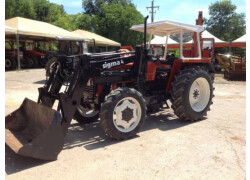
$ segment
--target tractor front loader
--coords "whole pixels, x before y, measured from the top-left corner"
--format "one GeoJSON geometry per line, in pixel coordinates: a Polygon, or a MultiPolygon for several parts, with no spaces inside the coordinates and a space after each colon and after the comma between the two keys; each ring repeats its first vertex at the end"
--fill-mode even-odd
{"type": "Polygon", "coordinates": [[[5,125],[6,144],[17,154],[34,158],[46,160],[55,160],[62,149],[65,136],[72,119],[76,119],[80,123],[86,123],[94,121],[100,118],[100,123],[105,133],[110,139],[121,140],[130,138],[136,135],[145,122],[147,116],[147,112],[155,112],[161,110],[166,103],[167,99],[171,101],[174,112],[181,120],[188,121],[200,120],[204,117],[212,104],[213,90],[213,80],[211,75],[214,71],[211,65],[211,58],[201,56],[208,53],[201,53],[200,34],[204,27],[184,24],[168,21],[147,24],[147,17],[145,21],[142,25],[133,26],[132,29],[144,32],[144,45],[137,47],[135,52],[115,53],[102,53],[86,54],[74,56],[62,56],[58,57],[58,62],[53,65],[53,69],[47,82],[44,87],[39,88],[39,95],[37,103],[25,98],[19,109],[5,117],[5,125]],[[146,34],[147,32],[165,36],[168,30],[174,33],[180,32],[182,37],[182,32],[195,32],[198,46],[194,46],[190,54],[195,54],[198,56],[185,58],[181,46],[180,58],[168,55],[159,59],[150,54],[146,42],[146,34]],[[58,102],[57,110],[52,109],[56,102],[58,102]],[[65,87],[64,92],[61,92],[62,87],[65,87]],[[178,31],[173,32],[174,28],[178,31]]]}

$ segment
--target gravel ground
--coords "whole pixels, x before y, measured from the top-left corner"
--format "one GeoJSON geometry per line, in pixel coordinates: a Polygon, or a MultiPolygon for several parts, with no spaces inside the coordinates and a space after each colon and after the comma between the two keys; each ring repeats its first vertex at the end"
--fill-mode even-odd
{"type": "MultiPolygon", "coordinates": [[[[245,179],[246,166],[246,82],[236,81],[225,81],[220,74],[215,78],[215,93],[214,102],[206,119],[198,122],[189,123],[180,121],[173,113],[171,109],[149,116],[144,126],[139,134],[135,138],[124,141],[113,141],[106,138],[100,126],[99,122],[87,125],[80,125],[73,120],[65,139],[65,144],[63,150],[58,156],[58,160],[48,162],[22,157],[15,154],[6,146],[5,151],[5,179],[23,179],[27,180],[52,179],[162,179],[233,179],[237,180],[241,179],[245,179]]],[[[37,100],[38,94],[37,88],[44,84],[45,71],[41,69],[34,70],[5,72],[5,113],[6,115],[18,108],[25,96],[33,100],[37,100]]]]}

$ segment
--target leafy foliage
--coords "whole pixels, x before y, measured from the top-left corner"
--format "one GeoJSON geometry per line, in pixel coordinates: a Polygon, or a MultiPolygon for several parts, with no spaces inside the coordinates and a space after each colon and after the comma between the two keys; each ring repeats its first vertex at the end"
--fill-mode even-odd
{"type": "Polygon", "coordinates": [[[90,28],[96,33],[121,43],[123,45],[130,45],[135,46],[143,42],[143,33],[137,32],[130,30],[131,25],[139,24],[143,23],[143,15],[137,11],[134,5],[131,1],[125,0],[97,0],[93,1],[89,0],[83,0],[83,7],[85,11],[85,15],[89,14],[92,19],[91,22],[92,27],[90,28]]]}
{"type": "Polygon", "coordinates": [[[9,0],[5,2],[5,19],[16,17],[16,16],[28,18],[41,21],[50,22],[48,23],[54,22],[59,19],[66,14],[65,13],[63,6],[48,2],[47,0],[9,0]]]}
{"type": "Polygon", "coordinates": [[[116,3],[114,4],[120,4],[124,6],[130,5],[134,5],[130,2],[132,1],[126,0],[83,0],[82,3],[82,5],[84,9],[86,14],[93,15],[98,15],[102,14],[102,7],[100,7],[104,4],[109,5],[116,3]]]}
{"type": "Polygon", "coordinates": [[[236,13],[236,6],[232,4],[231,0],[221,0],[223,1],[218,1],[214,3],[209,6],[209,15],[210,15],[209,19],[205,19],[205,23],[207,27],[207,30],[219,38],[226,41],[232,41],[238,38],[246,33],[245,14],[243,13],[236,13]]]}
{"type": "Polygon", "coordinates": [[[6,19],[13,17],[18,16],[30,18],[36,18],[36,15],[32,0],[9,0],[5,2],[5,9],[6,7],[5,14],[5,18],[8,18],[6,19]]]}

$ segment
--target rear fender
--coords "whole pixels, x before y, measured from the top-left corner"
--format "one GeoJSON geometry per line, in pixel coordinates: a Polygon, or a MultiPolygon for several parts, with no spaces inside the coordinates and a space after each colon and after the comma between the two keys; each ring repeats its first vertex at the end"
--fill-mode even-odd
{"type": "Polygon", "coordinates": [[[183,64],[183,61],[180,59],[176,60],[175,60],[173,64],[169,79],[167,84],[166,93],[167,94],[169,94],[170,90],[172,86],[171,85],[174,79],[174,78],[179,72],[183,64]]]}
{"type": "Polygon", "coordinates": [[[171,85],[174,79],[174,78],[179,72],[183,67],[194,65],[204,66],[208,71],[209,73],[213,73],[215,72],[214,67],[212,62],[211,64],[211,59],[192,60],[188,60],[188,59],[185,61],[181,60],[183,59],[179,59],[174,61],[170,75],[167,86],[166,91],[166,92],[168,95],[172,87],[171,85]]]}

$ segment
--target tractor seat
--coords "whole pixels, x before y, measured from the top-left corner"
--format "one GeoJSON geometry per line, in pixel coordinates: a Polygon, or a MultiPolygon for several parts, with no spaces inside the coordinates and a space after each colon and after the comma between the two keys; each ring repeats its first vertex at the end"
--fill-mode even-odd
{"type": "Polygon", "coordinates": [[[169,55],[169,53],[166,57],[166,60],[164,61],[160,61],[162,65],[163,64],[167,64],[172,66],[175,59],[177,59],[174,55],[174,54],[169,55]]]}

